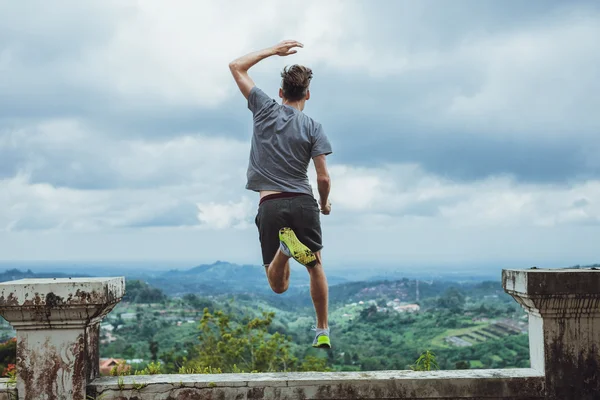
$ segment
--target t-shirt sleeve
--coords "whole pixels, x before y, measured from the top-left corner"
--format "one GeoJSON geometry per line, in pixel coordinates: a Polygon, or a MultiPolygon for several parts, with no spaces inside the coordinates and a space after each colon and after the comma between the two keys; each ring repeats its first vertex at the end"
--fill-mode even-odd
{"type": "Polygon", "coordinates": [[[255,115],[263,109],[272,104],[276,102],[261,90],[261,89],[256,86],[254,86],[251,90],[248,97],[248,107],[251,112],[255,115]]]}
{"type": "Polygon", "coordinates": [[[322,125],[317,123],[313,138],[311,154],[311,159],[320,155],[328,155],[332,153],[332,147],[322,127],[322,125]]]}

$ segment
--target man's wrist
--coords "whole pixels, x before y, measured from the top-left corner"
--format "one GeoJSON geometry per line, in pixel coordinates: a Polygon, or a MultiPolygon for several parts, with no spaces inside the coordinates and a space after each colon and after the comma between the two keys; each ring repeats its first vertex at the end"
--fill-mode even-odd
{"type": "Polygon", "coordinates": [[[273,56],[277,54],[277,52],[275,49],[275,47],[270,47],[262,50],[265,56],[265,58],[268,57],[273,56]]]}

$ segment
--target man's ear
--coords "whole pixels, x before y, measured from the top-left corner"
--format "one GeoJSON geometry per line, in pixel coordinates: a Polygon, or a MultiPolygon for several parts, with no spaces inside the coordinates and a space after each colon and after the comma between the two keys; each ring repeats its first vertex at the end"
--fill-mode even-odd
{"type": "Polygon", "coordinates": [[[281,87],[279,90],[279,96],[282,100],[283,98],[283,91],[281,87]]]}
{"type": "Polygon", "coordinates": [[[308,90],[307,89],[306,100],[309,100],[310,98],[310,90],[308,90]]]}

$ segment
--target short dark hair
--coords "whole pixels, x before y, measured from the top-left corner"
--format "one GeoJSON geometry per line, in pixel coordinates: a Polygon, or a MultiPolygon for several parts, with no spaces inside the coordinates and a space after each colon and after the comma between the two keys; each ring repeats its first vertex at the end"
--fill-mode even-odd
{"type": "Polygon", "coordinates": [[[283,95],[285,99],[292,101],[297,101],[302,99],[306,96],[312,77],[312,71],[310,68],[298,65],[293,65],[290,67],[285,67],[281,74],[283,95]]]}

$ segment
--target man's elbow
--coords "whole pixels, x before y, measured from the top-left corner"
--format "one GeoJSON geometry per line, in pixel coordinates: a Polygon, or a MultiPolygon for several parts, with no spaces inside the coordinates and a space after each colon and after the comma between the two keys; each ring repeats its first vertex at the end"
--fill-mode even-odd
{"type": "Polygon", "coordinates": [[[328,175],[325,175],[317,177],[317,184],[320,186],[326,186],[326,187],[330,186],[331,182],[331,180],[329,176],[328,175]]]}
{"type": "Polygon", "coordinates": [[[236,60],[229,62],[229,68],[232,73],[238,71],[239,69],[239,64],[236,60]]]}

